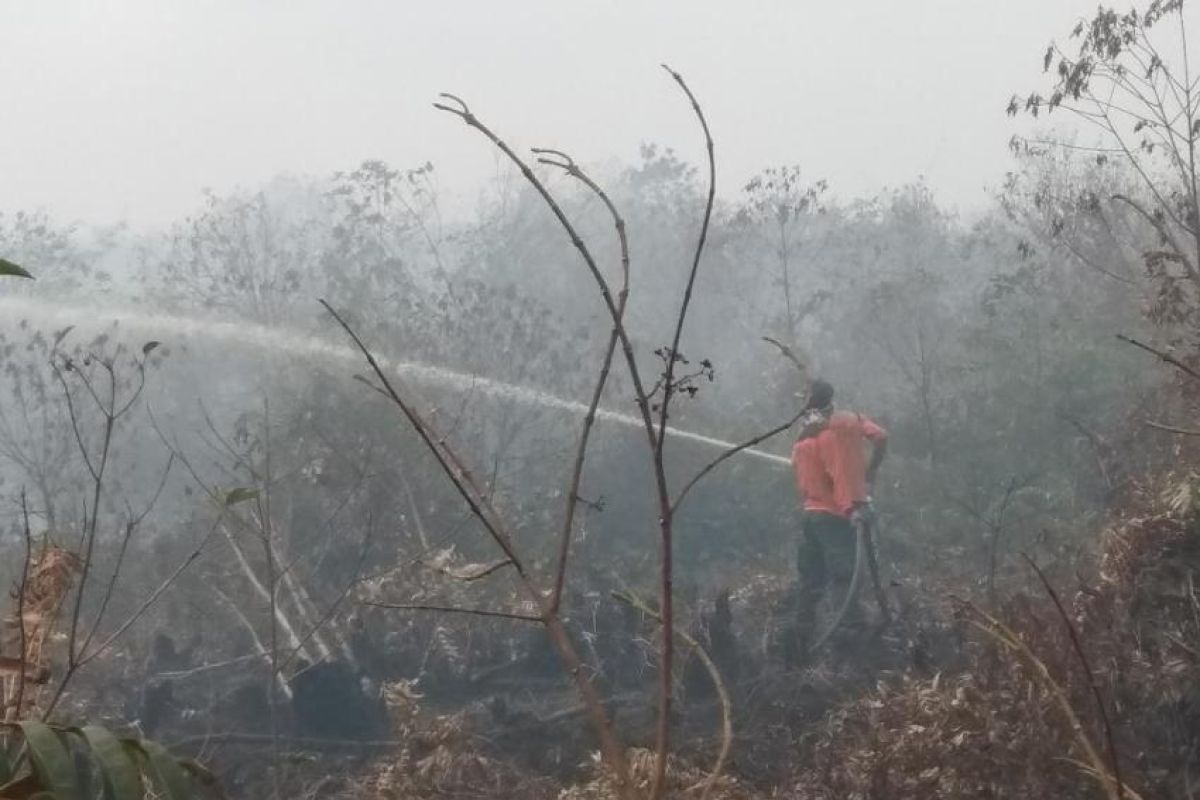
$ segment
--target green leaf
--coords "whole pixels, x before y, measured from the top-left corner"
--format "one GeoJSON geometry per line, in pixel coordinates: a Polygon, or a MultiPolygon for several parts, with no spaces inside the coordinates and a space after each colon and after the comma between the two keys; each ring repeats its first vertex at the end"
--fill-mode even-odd
{"type": "Polygon", "coordinates": [[[13,262],[0,258],[0,276],[7,275],[32,279],[34,277],[24,269],[13,262]]]}
{"type": "Polygon", "coordinates": [[[35,771],[43,786],[58,800],[81,800],[81,791],[73,758],[58,734],[45,723],[34,721],[26,721],[18,723],[27,743],[35,771]]]}
{"type": "Polygon", "coordinates": [[[163,800],[190,800],[193,794],[188,776],[175,758],[161,745],[147,740],[131,741],[127,740],[127,745],[142,756],[144,767],[153,785],[155,794],[163,800]]]}
{"type": "Polygon", "coordinates": [[[255,499],[259,496],[258,490],[245,487],[238,487],[226,492],[224,499],[224,506],[229,507],[242,502],[255,499]]]}
{"type": "Polygon", "coordinates": [[[143,355],[147,355],[155,349],[160,346],[160,342],[151,340],[145,343],[142,348],[143,355]]]}
{"type": "Polygon", "coordinates": [[[104,782],[105,800],[142,800],[144,793],[143,783],[136,764],[119,740],[108,730],[99,726],[84,726],[81,731],[89,746],[95,761],[99,764],[104,782]]]}

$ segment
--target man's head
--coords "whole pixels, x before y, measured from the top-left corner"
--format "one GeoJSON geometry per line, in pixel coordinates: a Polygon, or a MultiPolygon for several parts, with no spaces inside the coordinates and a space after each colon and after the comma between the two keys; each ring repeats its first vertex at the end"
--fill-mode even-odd
{"type": "Polygon", "coordinates": [[[805,409],[808,410],[823,410],[832,406],[834,395],[834,389],[832,385],[826,381],[820,379],[816,379],[811,382],[809,393],[809,397],[805,409]]]}

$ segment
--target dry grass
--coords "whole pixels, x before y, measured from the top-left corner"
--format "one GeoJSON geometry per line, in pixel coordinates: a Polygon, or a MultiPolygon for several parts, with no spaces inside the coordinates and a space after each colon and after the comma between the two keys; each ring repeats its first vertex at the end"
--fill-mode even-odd
{"type": "Polygon", "coordinates": [[[1193,575],[1200,571],[1200,480],[1192,474],[1171,476],[1135,492],[1126,511],[1102,536],[1095,580],[1059,576],[1058,585],[1076,584],[1067,614],[1080,635],[1113,724],[1122,777],[1129,785],[1120,791],[1092,766],[1098,761],[1110,775],[1111,764],[1094,696],[1070,644],[1067,627],[1043,594],[1017,595],[998,615],[1015,648],[982,631],[969,642],[969,667],[950,676],[901,679],[830,714],[816,737],[811,760],[793,785],[794,796],[809,798],[882,798],[1050,797],[1061,798],[1190,796],[1190,755],[1195,748],[1200,707],[1200,608],[1193,575]]]}
{"type": "Polygon", "coordinates": [[[62,606],[81,567],[80,559],[72,552],[46,543],[30,558],[24,578],[13,590],[10,601],[11,612],[4,620],[3,634],[0,638],[0,671],[3,675],[4,711],[6,720],[27,718],[36,705],[40,688],[49,676],[50,660],[46,652],[46,643],[52,640],[62,606]]]}

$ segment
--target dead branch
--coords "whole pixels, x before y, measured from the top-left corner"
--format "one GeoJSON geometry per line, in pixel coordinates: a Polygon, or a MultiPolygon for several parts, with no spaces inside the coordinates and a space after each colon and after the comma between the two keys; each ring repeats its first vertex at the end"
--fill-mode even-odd
{"type": "Polygon", "coordinates": [[[1200,436],[1200,430],[1183,428],[1152,420],[1146,419],[1142,422],[1148,427],[1159,430],[1180,435],[1189,436],[1200,436]]]}
{"type": "Polygon", "coordinates": [[[437,564],[422,562],[418,562],[443,575],[462,582],[474,582],[483,579],[512,564],[511,560],[506,558],[487,564],[468,564],[462,567],[453,567],[442,564],[437,564]]]}
{"type": "Polygon", "coordinates": [[[645,389],[631,343],[609,286],[585,241],[579,235],[553,196],[524,160],[519,156],[487,126],[474,115],[462,99],[444,92],[442,97],[453,102],[457,107],[441,103],[434,103],[435,108],[458,117],[470,127],[480,132],[518,168],[527,182],[538,192],[582,257],[589,272],[599,288],[610,317],[618,333],[639,409],[651,449],[656,446],[657,437],[650,411],[649,396],[645,389]]]}
{"type": "Polygon", "coordinates": [[[1078,632],[1062,604],[1056,591],[1044,573],[1027,554],[1021,553],[1024,559],[1037,576],[1051,599],[1067,631],[1075,653],[1084,671],[1094,698],[1103,728],[1109,753],[1113,778],[1116,784],[1117,800],[1123,800],[1125,786],[1121,777],[1118,754],[1113,731],[1101,689],[1082,646],[1078,632]]]}
{"type": "MultiPolygon", "coordinates": [[[[732,705],[727,689],[718,669],[704,647],[693,637],[685,632],[676,630],[676,635],[693,649],[703,664],[712,681],[720,702],[722,714],[722,743],[712,770],[703,785],[701,800],[705,800],[711,793],[716,781],[724,770],[732,747],[733,738],[732,715],[732,705]]],[[[639,611],[649,618],[661,624],[662,617],[629,591],[615,591],[611,593],[615,599],[639,611]]]]}
{"type": "Polygon", "coordinates": [[[255,653],[250,655],[244,655],[218,662],[203,664],[189,669],[160,672],[146,676],[154,679],[177,680],[186,679],[250,662],[266,660],[266,654],[255,653]]]}
{"type": "Polygon", "coordinates": [[[654,449],[654,466],[659,489],[660,511],[660,609],[662,623],[660,691],[654,776],[650,793],[651,800],[661,798],[665,790],[665,777],[670,744],[670,722],[674,633],[673,588],[673,511],[665,476],[664,449],[670,402],[675,386],[673,382],[682,335],[709,229],[715,199],[716,177],[713,140],[702,109],[688,85],[680,74],[664,64],[663,68],[680,87],[690,102],[703,132],[709,169],[708,191],[702,223],[676,323],[670,348],[667,352],[656,443],[654,449]]]}
{"type": "Polygon", "coordinates": [[[202,554],[220,522],[220,516],[217,521],[197,546],[176,568],[139,606],[130,616],[90,652],[85,651],[86,646],[80,650],[79,665],[83,666],[103,653],[122,635],[144,615],[157,601],[202,554]]]}
{"type": "MultiPolygon", "coordinates": [[[[549,191],[522,159],[472,113],[464,101],[450,94],[441,95],[447,102],[434,103],[435,108],[456,116],[469,126],[479,131],[517,167],[546,203],[580,254],[600,290],[624,354],[642,421],[653,456],[656,487],[659,503],[662,613],[663,617],[662,656],[663,676],[660,681],[659,720],[656,747],[656,775],[650,797],[657,798],[662,794],[670,732],[669,725],[671,698],[670,676],[673,650],[672,567],[671,557],[672,523],[670,492],[663,465],[663,438],[666,433],[669,403],[675,358],[710,222],[715,195],[715,168],[712,140],[700,106],[680,75],[666,68],[690,100],[704,131],[709,160],[710,184],[704,220],[678,319],[672,346],[666,357],[668,378],[657,428],[651,415],[650,394],[646,391],[622,317],[608,284],[586,244],[549,191]]],[[[627,795],[627,772],[623,752],[618,755],[620,763],[618,790],[627,795]]],[[[572,162],[560,153],[546,151],[560,168],[568,168],[572,162]]],[[[615,765],[606,752],[606,760],[615,765]]]]}
{"type": "Polygon", "coordinates": [[[808,371],[808,366],[800,359],[795,354],[791,348],[772,337],[763,335],[762,340],[773,345],[778,349],[784,357],[794,364],[805,380],[807,385],[808,371]]]}
{"type": "Polygon", "coordinates": [[[1196,269],[1175,238],[1163,220],[1157,219],[1131,198],[1123,194],[1114,194],[1111,199],[1115,202],[1122,202],[1131,208],[1148,222],[1160,235],[1164,242],[1168,244],[1184,266],[1190,278],[1195,282],[1198,278],[1196,269]]]}
{"type": "Polygon", "coordinates": [[[543,618],[539,616],[485,609],[473,609],[457,607],[422,604],[401,604],[370,601],[359,601],[359,605],[396,610],[423,611],[442,613],[451,613],[541,623],[543,618]]]}
{"type": "MultiPolygon", "coordinates": [[[[127,519],[125,531],[113,570],[108,582],[98,610],[95,615],[92,624],[79,649],[80,659],[82,661],[96,635],[110,604],[125,561],[128,545],[136,529],[157,504],[164,489],[174,463],[174,454],[170,453],[158,486],[144,509],[135,516],[127,504],[127,519]]],[[[103,647],[96,652],[103,652],[103,647]]],[[[121,629],[127,629],[128,624],[121,629]]],[[[93,656],[86,659],[91,660],[93,656]]]]}
{"type": "MultiPolygon", "coordinates": [[[[151,410],[147,412],[152,426],[160,440],[176,457],[190,475],[195,483],[220,511],[215,523],[227,541],[242,572],[251,586],[262,599],[270,603],[272,595],[250,562],[242,545],[234,531],[230,530],[225,521],[226,517],[231,517],[242,526],[250,527],[248,523],[232,511],[216,487],[210,485],[201,477],[177,442],[170,442],[151,410]]],[[[289,646],[300,652],[304,652],[301,638],[281,608],[276,604],[272,609],[274,623],[289,637],[289,646]]]]}
{"type": "MultiPolygon", "coordinates": [[[[369,749],[373,750],[399,748],[411,743],[406,739],[369,740],[280,736],[274,740],[278,745],[291,747],[369,749]]],[[[253,745],[272,746],[272,737],[268,734],[247,733],[232,731],[213,733],[176,740],[166,746],[171,750],[186,750],[196,747],[205,748],[210,745],[225,745],[244,746],[253,745]]]]}
{"type": "Polygon", "coordinates": [[[1160,350],[1130,337],[1118,333],[1116,337],[1120,340],[1154,355],[1164,362],[1175,367],[1194,379],[1200,380],[1200,372],[1198,372],[1167,352],[1160,350]]]}
{"type": "Polygon", "coordinates": [[[1060,412],[1060,416],[1067,421],[1088,440],[1092,447],[1097,465],[1106,488],[1110,493],[1116,488],[1116,484],[1110,472],[1108,462],[1113,452],[1112,446],[1097,433],[1089,428],[1081,421],[1070,415],[1060,412]]]}
{"type": "Polygon", "coordinates": [[[676,496],[672,504],[673,511],[677,511],[681,503],[695,485],[726,461],[744,450],[751,448],[791,428],[799,419],[803,413],[802,411],[796,413],[791,419],[740,444],[726,450],[692,477],[676,496]]]}
{"type": "MultiPolygon", "coordinates": [[[[257,631],[238,604],[218,587],[214,586],[212,590],[248,632],[257,654],[257,658],[261,658],[270,667],[273,661],[271,653],[263,643],[257,631]]],[[[289,700],[293,697],[291,688],[281,674],[274,672],[275,685],[280,693],[289,700]]]]}
{"type": "MultiPolygon", "coordinates": [[[[726,450],[692,477],[689,481],[677,494],[671,507],[676,510],[693,487],[725,461],[741,452],[791,428],[804,412],[800,410],[791,419],[740,444],[726,450]]],[[[789,347],[769,336],[763,336],[762,339],[778,348],[783,356],[797,367],[807,390],[808,369],[789,347]]],[[[801,402],[801,409],[805,405],[801,402]]]]}
{"type": "MultiPolygon", "coordinates": [[[[998,619],[969,601],[952,598],[973,617],[968,620],[970,624],[1013,653],[1044,685],[1059,708],[1088,759],[1085,772],[1095,777],[1112,800],[1119,800],[1113,777],[1086,733],[1081,722],[1075,712],[1065,691],[1054,679],[1045,663],[1029,647],[1018,634],[998,619]]],[[[1133,800],[1144,800],[1134,790],[1126,786],[1123,791],[1133,800]]]]}
{"type": "Polygon", "coordinates": [[[616,791],[624,799],[632,800],[633,795],[625,753],[613,729],[610,717],[584,668],[573,643],[557,611],[551,608],[548,599],[536,586],[515,549],[511,535],[486,494],[482,492],[456,454],[396,390],[374,355],[354,330],[325,300],[322,304],[348,335],[367,361],[389,398],[401,411],[470,509],[497,545],[510,560],[525,594],[541,610],[537,620],[543,625],[589,711],[605,762],[613,772],[616,791]]]}
{"type": "Polygon", "coordinates": [[[616,308],[617,320],[613,325],[590,402],[585,415],[568,486],[551,606],[556,612],[560,604],[564,585],[574,520],[580,498],[579,493],[589,438],[609,375],[611,366],[620,337],[619,324],[623,323],[629,291],[630,267],[630,256],[625,222],[605,191],[577,166],[571,157],[560,151],[547,149],[533,149],[539,156],[539,162],[560,168],[590,189],[603,203],[612,217],[620,249],[621,273],[621,287],[618,293],[616,308]]]}
{"type": "Polygon", "coordinates": [[[478,489],[461,463],[446,444],[444,438],[437,435],[411,404],[400,396],[376,358],[354,330],[323,298],[320,303],[352,340],[356,347],[364,356],[387,396],[402,412],[459,493],[467,503],[471,512],[482,524],[524,581],[528,578],[525,568],[514,549],[511,539],[496,513],[482,492],[478,489]]]}
{"type": "MultiPolygon", "coordinates": [[[[346,584],[326,610],[316,621],[310,624],[309,630],[301,640],[302,645],[315,637],[322,627],[326,625],[333,617],[341,605],[354,589],[361,581],[362,568],[366,560],[374,533],[374,514],[369,514],[353,576],[346,584]]],[[[299,655],[299,650],[293,650],[277,669],[281,672],[287,668],[299,655]]],[[[348,644],[343,642],[343,648],[349,659],[353,664],[352,652],[348,644]]]]}
{"type": "Polygon", "coordinates": [[[14,701],[6,707],[5,721],[22,718],[26,682],[28,648],[27,629],[25,617],[25,608],[29,582],[29,574],[32,558],[32,540],[26,495],[22,489],[21,497],[24,549],[23,564],[17,599],[17,617],[19,629],[19,648],[21,664],[17,678],[17,685],[14,701]]]}

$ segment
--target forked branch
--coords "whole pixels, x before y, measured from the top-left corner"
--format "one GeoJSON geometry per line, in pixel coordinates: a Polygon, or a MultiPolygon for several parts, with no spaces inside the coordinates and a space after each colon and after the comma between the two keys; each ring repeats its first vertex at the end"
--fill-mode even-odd
{"type": "Polygon", "coordinates": [[[667,762],[670,746],[670,720],[672,697],[674,632],[673,585],[673,510],[665,475],[664,448],[670,403],[675,387],[674,380],[675,368],[679,360],[679,347],[708,233],[715,199],[716,176],[713,140],[702,109],[686,82],[680,74],[664,64],[664,68],[687,96],[703,131],[709,170],[708,190],[702,223],[677,318],[670,348],[667,353],[654,456],[654,466],[660,498],[660,610],[663,628],[661,641],[659,701],[655,769],[650,796],[656,800],[664,794],[667,762]]]}
{"type": "MultiPolygon", "coordinates": [[[[587,673],[563,622],[549,600],[535,584],[514,546],[514,540],[503,520],[466,469],[460,458],[396,389],[377,359],[352,327],[326,302],[326,301],[320,300],[322,305],[347,334],[366,360],[387,396],[401,411],[470,509],[512,565],[525,595],[539,610],[539,616],[528,619],[542,624],[576,687],[593,723],[603,758],[613,775],[616,791],[623,800],[632,800],[634,793],[629,780],[629,771],[624,749],[614,733],[609,715],[587,673]]],[[[496,612],[492,615],[518,618],[503,612],[496,612]]]]}
{"type": "Polygon", "coordinates": [[[617,345],[620,339],[620,327],[623,323],[629,290],[630,256],[625,222],[606,192],[593,180],[579,168],[571,157],[558,150],[534,148],[540,163],[559,168],[582,183],[602,201],[612,218],[619,244],[621,267],[621,287],[618,293],[616,309],[617,318],[614,323],[587,411],[585,415],[568,485],[551,606],[554,611],[558,610],[563,592],[574,522],[580,499],[579,493],[590,435],[610,372],[617,345]]]}

